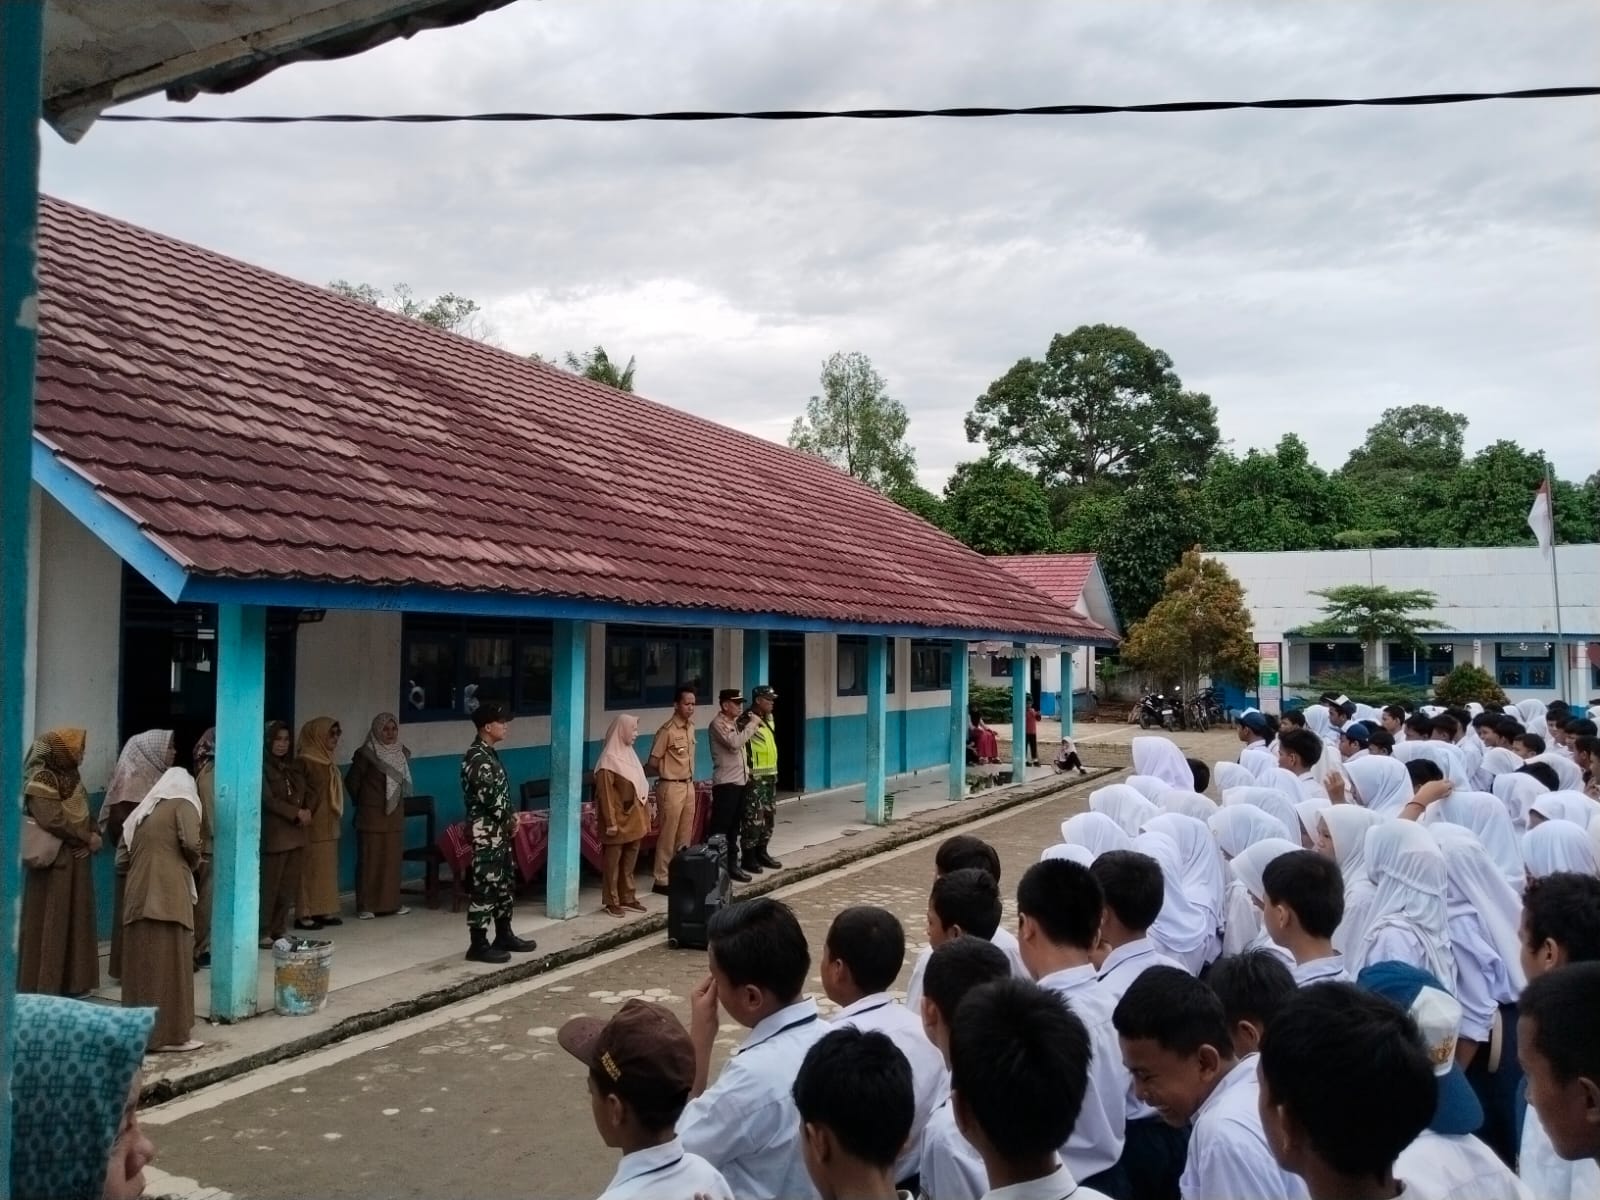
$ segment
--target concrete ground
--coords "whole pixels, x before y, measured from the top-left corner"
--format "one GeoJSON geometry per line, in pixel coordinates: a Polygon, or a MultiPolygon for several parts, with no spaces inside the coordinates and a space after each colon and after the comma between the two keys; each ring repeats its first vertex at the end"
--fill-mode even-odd
{"type": "MultiPolygon", "coordinates": [[[[610,1177],[617,1155],[602,1146],[593,1128],[581,1067],[555,1045],[555,1031],[571,1015],[606,1013],[633,994],[657,998],[688,1018],[688,993],[705,974],[704,952],[669,950],[659,934],[242,1076],[146,1110],[142,1117],[161,1155],[151,1194],[210,1197],[216,1188],[241,1197],[503,1197],[509,1195],[564,1198],[598,1195],[610,1177]]],[[[940,833],[773,891],[797,910],[813,949],[812,994],[820,996],[815,956],[833,914],[854,903],[879,904],[898,914],[907,929],[908,953],[900,987],[924,938],[926,897],[940,833]]],[[[1064,817],[1085,808],[1096,778],[1013,808],[961,824],[995,844],[1004,863],[1004,892],[1058,835],[1064,817]]],[[[1206,760],[1231,756],[1231,732],[1179,740],[1206,760]]],[[[725,1024],[718,1046],[722,1057],[738,1042],[743,1031],[725,1024]]],[[[1093,739],[1097,751],[1125,753],[1126,739],[1093,739]]]]}

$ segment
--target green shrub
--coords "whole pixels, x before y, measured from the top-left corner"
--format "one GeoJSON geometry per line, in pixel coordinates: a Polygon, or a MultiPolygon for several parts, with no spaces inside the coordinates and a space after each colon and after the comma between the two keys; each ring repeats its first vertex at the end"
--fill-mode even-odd
{"type": "Polygon", "coordinates": [[[1411,711],[1428,699],[1428,689],[1369,676],[1360,671],[1338,671],[1319,675],[1314,681],[1287,683],[1285,691],[1305,693],[1308,702],[1313,702],[1322,692],[1333,692],[1345,695],[1352,701],[1380,708],[1390,704],[1398,704],[1411,711]]]}
{"type": "Polygon", "coordinates": [[[972,685],[969,689],[969,704],[975,706],[981,718],[988,723],[1009,723],[1012,718],[1012,692],[1010,687],[996,687],[981,685],[972,685]]]}
{"type": "Polygon", "coordinates": [[[1454,668],[1438,685],[1435,691],[1435,699],[1440,705],[1461,706],[1474,702],[1482,704],[1486,708],[1500,708],[1508,703],[1508,698],[1494,678],[1482,668],[1469,663],[1464,663],[1454,668]]]}

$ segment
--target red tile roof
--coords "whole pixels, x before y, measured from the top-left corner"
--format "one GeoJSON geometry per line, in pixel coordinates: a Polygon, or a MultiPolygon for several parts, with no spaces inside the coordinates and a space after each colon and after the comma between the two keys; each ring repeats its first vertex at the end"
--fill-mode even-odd
{"type": "MultiPolygon", "coordinates": [[[[990,560],[1023,583],[1056,601],[1068,610],[1074,610],[1096,564],[1096,556],[1091,553],[1076,554],[1044,554],[1005,556],[1001,555],[991,556],[990,560]]],[[[1098,623],[1073,611],[1072,615],[1080,622],[1096,631],[1092,636],[1114,640],[1115,634],[1098,623]]]]}
{"type": "Polygon", "coordinates": [[[858,482],[815,459],[674,409],[47,197],[41,203],[41,317],[37,435],[191,573],[198,577],[432,588],[637,606],[642,618],[662,609],[780,615],[809,620],[1061,637],[1081,636],[1082,619],[858,482]]]}

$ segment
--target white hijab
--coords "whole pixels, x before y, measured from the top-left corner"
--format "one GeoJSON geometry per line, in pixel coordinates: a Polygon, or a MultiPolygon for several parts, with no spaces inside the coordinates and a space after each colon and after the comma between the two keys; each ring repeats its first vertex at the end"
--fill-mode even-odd
{"type": "Polygon", "coordinates": [[[1516,709],[1526,729],[1541,736],[1548,736],[1547,707],[1543,702],[1536,699],[1525,699],[1517,703],[1516,709]]]}
{"type": "Polygon", "coordinates": [[[1319,814],[1334,806],[1331,801],[1324,799],[1307,799],[1296,803],[1294,807],[1299,820],[1299,827],[1307,841],[1314,844],[1318,830],[1317,827],[1319,814]]]}
{"type": "Polygon", "coordinates": [[[1091,811],[1107,815],[1119,825],[1130,837],[1136,835],[1143,824],[1154,817],[1160,815],[1161,811],[1154,803],[1126,784],[1114,784],[1096,789],[1090,795],[1091,811]]]}
{"type": "Polygon", "coordinates": [[[1509,773],[1496,777],[1492,785],[1492,792],[1504,805],[1516,831],[1521,832],[1527,829],[1528,816],[1535,801],[1542,796],[1551,794],[1542,782],[1530,775],[1518,773],[1509,773]]]}
{"type": "Polygon", "coordinates": [[[1382,816],[1396,816],[1414,794],[1407,769],[1396,757],[1370,755],[1346,764],[1345,769],[1354,789],[1354,799],[1362,806],[1382,816]]]}
{"type": "Polygon", "coordinates": [[[1208,797],[1191,790],[1167,789],[1156,799],[1156,803],[1166,812],[1178,813],[1204,822],[1218,810],[1218,805],[1208,797]]]}
{"type": "Polygon", "coordinates": [[[1061,824],[1061,835],[1063,843],[1082,846],[1094,857],[1112,850],[1128,850],[1132,848],[1132,837],[1115,820],[1100,811],[1075,814],[1061,824]]]}
{"type": "Polygon", "coordinates": [[[1162,793],[1172,789],[1172,785],[1165,780],[1156,776],[1136,773],[1128,776],[1123,780],[1123,785],[1132,788],[1147,799],[1155,802],[1162,793]]]}
{"type": "Polygon", "coordinates": [[[1233,859],[1256,842],[1272,838],[1289,841],[1291,832],[1281,821],[1263,809],[1247,803],[1238,803],[1221,808],[1208,820],[1208,825],[1222,852],[1229,859],[1233,859]]]}
{"type": "Polygon", "coordinates": [[[1570,822],[1586,829],[1593,818],[1600,814],[1600,803],[1590,799],[1579,791],[1565,789],[1557,792],[1546,792],[1535,799],[1530,806],[1531,813],[1537,813],[1547,821],[1560,820],[1570,822]]]}
{"type": "Polygon", "coordinates": [[[1193,789],[1194,775],[1180,748],[1168,738],[1156,736],[1135,736],[1131,742],[1133,767],[1137,774],[1154,776],[1165,781],[1168,787],[1180,789],[1193,789]]]}
{"type": "Polygon", "coordinates": [[[1058,843],[1047,846],[1041,855],[1041,861],[1058,859],[1076,863],[1087,868],[1093,865],[1094,855],[1085,847],[1079,844],[1058,843]]]}
{"type": "Polygon", "coordinates": [[[1280,822],[1284,829],[1286,837],[1295,838],[1300,828],[1298,813],[1294,806],[1299,800],[1292,800],[1277,789],[1269,787],[1233,788],[1224,794],[1224,807],[1242,804],[1252,806],[1263,811],[1280,822]]]}
{"type": "Polygon", "coordinates": [[[1250,772],[1254,782],[1259,782],[1271,771],[1277,769],[1279,765],[1276,750],[1276,742],[1266,746],[1251,746],[1242,751],[1239,760],[1240,765],[1250,772]]]}
{"type": "Polygon", "coordinates": [[[1235,787],[1248,787],[1257,785],[1257,779],[1250,769],[1244,765],[1228,762],[1216,762],[1213,767],[1213,778],[1219,793],[1235,787]]]}
{"type": "Polygon", "coordinates": [[[1447,823],[1469,830],[1510,887],[1520,896],[1525,879],[1524,865],[1516,833],[1504,806],[1494,795],[1484,792],[1455,792],[1430,807],[1425,819],[1428,824],[1447,823]]]}
{"type": "Polygon", "coordinates": [[[1282,855],[1299,851],[1302,847],[1286,839],[1267,838],[1254,843],[1232,859],[1230,866],[1233,873],[1257,901],[1265,903],[1263,876],[1266,866],[1282,855]]]}
{"type": "Polygon", "coordinates": [[[1292,804],[1306,798],[1300,780],[1291,771],[1281,767],[1276,767],[1264,773],[1261,782],[1262,786],[1274,788],[1281,792],[1292,804]]]}
{"type": "MultiPolygon", "coordinates": [[[[184,768],[172,767],[165,772],[125,821],[122,836],[124,846],[132,853],[138,829],[162,801],[168,799],[182,799],[193,806],[198,817],[204,814],[194,777],[184,768]]],[[[192,872],[184,871],[191,903],[198,902],[198,893],[192,872]]]]}
{"type": "Polygon", "coordinates": [[[1495,747],[1485,751],[1475,776],[1482,785],[1482,790],[1489,790],[1494,779],[1502,775],[1516,772],[1523,764],[1523,760],[1510,749],[1503,747],[1495,747]]]}
{"type": "Polygon", "coordinates": [[[633,746],[625,740],[630,734],[636,735],[639,725],[638,718],[632,714],[623,713],[614,718],[608,728],[603,746],[595,766],[595,770],[607,770],[633,785],[639,803],[645,802],[649,793],[649,786],[640,760],[633,746]]]}
{"type": "Polygon", "coordinates": [[[1452,918],[1474,913],[1489,941],[1493,956],[1499,958],[1515,991],[1520,992],[1527,982],[1521,966],[1520,924],[1522,907],[1520,891],[1514,891],[1477,837],[1466,829],[1448,822],[1436,822],[1427,828],[1444,854],[1448,883],[1447,911],[1452,918]]]}
{"type": "Polygon", "coordinates": [[[1344,882],[1345,904],[1344,916],[1334,935],[1334,944],[1341,954],[1350,954],[1359,946],[1369,916],[1375,888],[1365,868],[1365,843],[1367,832],[1387,818],[1359,806],[1346,804],[1331,806],[1318,815],[1319,826],[1325,829],[1344,882]]]}
{"type": "Polygon", "coordinates": [[[1393,758],[1403,764],[1418,759],[1426,759],[1438,766],[1443,775],[1456,788],[1467,790],[1472,787],[1471,772],[1463,755],[1453,744],[1434,740],[1422,741],[1418,740],[1397,744],[1394,750],[1393,758]]]}
{"type": "Polygon", "coordinates": [[[1215,914],[1197,897],[1190,897],[1184,886],[1183,854],[1178,845],[1163,832],[1142,833],[1133,839],[1132,849],[1153,859],[1161,866],[1164,883],[1163,907],[1148,934],[1158,945],[1184,957],[1198,953],[1216,937],[1218,924],[1215,914]]]}
{"type": "Polygon", "coordinates": [[[1375,886],[1372,906],[1356,957],[1356,970],[1372,961],[1368,956],[1379,935],[1387,928],[1398,927],[1411,931],[1423,945],[1424,962],[1411,964],[1430,971],[1453,995],[1456,977],[1453,950],[1448,928],[1447,873],[1443,852],[1429,834],[1415,822],[1394,819],[1375,826],[1367,835],[1365,853],[1367,871],[1375,886]]]}
{"type": "Polygon", "coordinates": [[[1182,885],[1187,897],[1211,914],[1213,931],[1221,927],[1225,904],[1226,878],[1222,857],[1208,827],[1203,821],[1171,811],[1148,822],[1141,833],[1155,833],[1168,837],[1177,847],[1181,855],[1182,885]]]}
{"type": "Polygon", "coordinates": [[[1583,773],[1575,761],[1561,754],[1547,751],[1527,761],[1548,764],[1557,774],[1560,790],[1581,792],[1583,785],[1583,773]]]}
{"type": "Polygon", "coordinates": [[[1317,736],[1327,746],[1337,745],[1338,731],[1332,727],[1330,716],[1326,708],[1320,704],[1306,706],[1302,711],[1308,729],[1317,736]]]}
{"type": "Polygon", "coordinates": [[[1521,845],[1529,878],[1540,878],[1556,872],[1571,872],[1593,876],[1600,875],[1600,858],[1587,829],[1564,820],[1550,820],[1528,830],[1521,845]]]}
{"type": "Polygon", "coordinates": [[[405,748],[398,739],[392,744],[383,743],[380,734],[382,729],[391,719],[398,726],[398,720],[392,713],[380,713],[372,721],[364,747],[385,777],[385,814],[393,814],[401,801],[412,794],[412,780],[409,758],[405,748]]]}

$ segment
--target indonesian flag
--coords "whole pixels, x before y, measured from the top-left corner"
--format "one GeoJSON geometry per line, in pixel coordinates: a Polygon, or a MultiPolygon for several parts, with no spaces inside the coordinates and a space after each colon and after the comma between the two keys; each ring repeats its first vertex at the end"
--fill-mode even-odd
{"type": "Polygon", "coordinates": [[[1552,553],[1553,539],[1553,516],[1549,483],[1547,479],[1541,482],[1527,517],[1528,526],[1534,534],[1542,554],[1548,556],[1552,553]]]}

